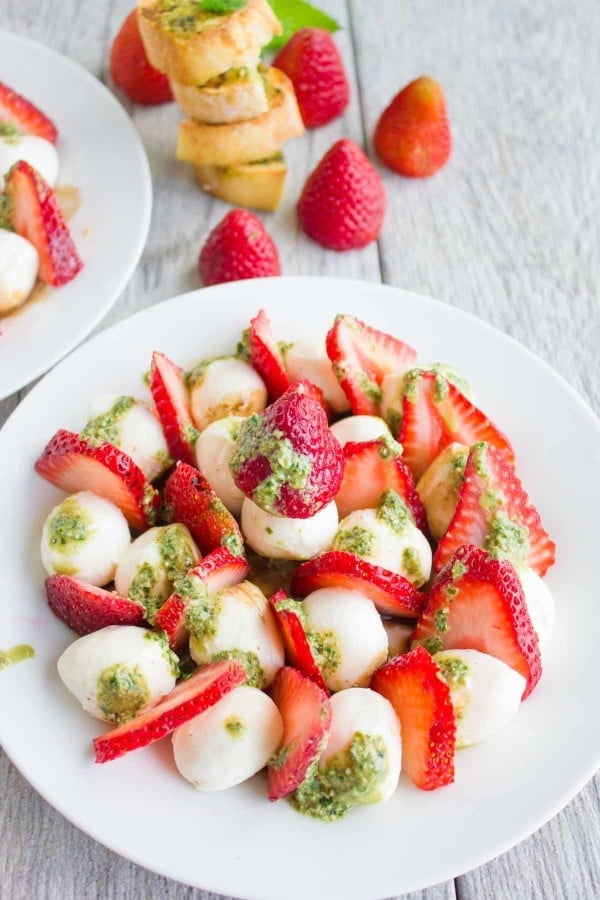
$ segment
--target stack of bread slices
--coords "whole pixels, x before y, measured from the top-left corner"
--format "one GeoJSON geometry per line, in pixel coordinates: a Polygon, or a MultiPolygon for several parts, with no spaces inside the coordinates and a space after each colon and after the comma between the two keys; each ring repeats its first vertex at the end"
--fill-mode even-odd
{"type": "Polygon", "coordinates": [[[168,75],[175,99],[187,117],[180,125],[176,153],[177,157],[194,165],[197,180],[203,189],[233,204],[269,210],[277,209],[283,193],[287,170],[281,147],[286,141],[303,133],[304,129],[291,80],[279,69],[263,67],[260,61],[261,49],[281,32],[281,26],[267,0],[229,0],[212,3],[200,0],[138,0],[138,16],[141,33],[149,60],[153,66],[168,75]]]}

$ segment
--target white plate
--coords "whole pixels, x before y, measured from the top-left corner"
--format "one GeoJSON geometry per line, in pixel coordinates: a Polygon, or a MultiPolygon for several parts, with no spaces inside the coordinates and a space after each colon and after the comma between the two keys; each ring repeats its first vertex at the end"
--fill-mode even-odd
{"type": "Polygon", "coordinates": [[[60,160],[59,184],[78,188],[82,205],[68,224],[85,267],[72,282],[59,288],[44,288],[40,300],[34,300],[11,316],[0,318],[0,400],[19,389],[47,370],[89,334],[118,298],[132,274],[145,244],[151,216],[152,188],[148,161],[142,144],[130,119],[109,91],[85,69],[54,51],[23,37],[0,31],[0,80],[39,106],[55,123],[59,131],[58,151],[60,160]]]}
{"type": "Polygon", "coordinates": [[[430,299],[373,284],[339,280],[289,278],[237,283],[191,293],[144,311],[96,337],[53,370],[19,406],[0,434],[0,471],[5,473],[0,535],[4,564],[0,631],[2,648],[23,642],[34,645],[36,658],[0,672],[0,737],[8,754],[35,788],[73,823],[125,857],[182,882],[235,896],[276,900],[381,898],[421,888],[467,871],[504,851],[543,824],[575,795],[600,765],[600,718],[597,714],[597,652],[600,623],[596,573],[600,423],[570,387],[522,346],[475,318],[430,299]],[[60,426],[79,430],[85,420],[87,401],[97,391],[140,393],[152,349],[160,348],[184,366],[201,356],[233,352],[242,329],[262,305],[269,312],[277,336],[286,339],[330,326],[335,312],[350,312],[409,341],[426,361],[442,360],[456,364],[474,386],[481,405],[514,441],[520,474],[558,547],[558,562],[548,579],[558,605],[558,622],[541,683],[508,728],[489,743],[458,752],[456,784],[433,793],[420,792],[404,779],[389,804],[356,810],[338,824],[323,824],[301,816],[284,802],[268,805],[263,778],[222,793],[199,793],[176,774],[168,740],[101,767],[92,762],[91,739],[104,728],[86,716],[58,681],[55,662],[73,636],[46,608],[37,546],[44,517],[60,494],[33,473],[33,463],[49,437],[60,426]]]}

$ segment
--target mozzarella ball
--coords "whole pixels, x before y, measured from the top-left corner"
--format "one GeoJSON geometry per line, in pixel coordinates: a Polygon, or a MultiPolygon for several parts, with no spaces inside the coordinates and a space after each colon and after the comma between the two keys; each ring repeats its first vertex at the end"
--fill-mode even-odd
{"type": "Polygon", "coordinates": [[[59,675],[65,685],[82,705],[84,710],[94,717],[118,725],[149,709],[174,688],[178,672],[177,657],[169,648],[165,635],[134,626],[115,625],[106,627],[78,639],[63,652],[57,663],[59,675]]]}
{"type": "Polygon", "coordinates": [[[350,404],[334,373],[331,361],[327,355],[325,343],[325,335],[321,334],[302,338],[293,342],[285,353],[285,361],[287,374],[290,382],[306,379],[314,384],[322,390],[325,400],[329,405],[334,413],[342,414],[350,410],[350,404]]]}
{"type": "Polygon", "coordinates": [[[29,297],[35,285],[39,267],[39,255],[37,250],[28,240],[13,232],[0,228],[0,316],[9,312],[22,305],[29,297]]]}
{"type": "Polygon", "coordinates": [[[307,560],[329,548],[335,534],[338,523],[337,507],[334,500],[312,517],[304,519],[287,518],[274,515],[262,509],[249,499],[245,498],[242,505],[241,520],[242,531],[249,545],[260,555],[274,559],[307,560]]]}
{"type": "Polygon", "coordinates": [[[227,789],[250,778],[264,767],[280,745],[283,735],[283,723],[278,708],[268,695],[253,686],[241,685],[227,694],[212,707],[176,729],[172,737],[175,762],[179,772],[199,790],[213,791],[227,789]]]}
{"type": "Polygon", "coordinates": [[[267,392],[264,382],[251,365],[235,357],[223,357],[200,364],[190,375],[190,397],[192,417],[197,428],[201,431],[213,421],[234,415],[245,417],[253,413],[262,411],[267,406],[267,392]]]}
{"type": "Polygon", "coordinates": [[[22,135],[0,137],[0,190],[4,190],[4,177],[15,163],[22,160],[30,164],[51,187],[55,187],[58,176],[59,164],[58,152],[52,143],[38,136],[22,134],[22,135]]]}
{"type": "Polygon", "coordinates": [[[83,582],[102,587],[113,579],[117,565],[129,548],[131,539],[127,521],[118,507],[109,501],[89,491],[81,491],[68,497],[52,510],[44,523],[41,544],[41,554],[43,566],[49,575],[59,574],[72,576],[83,582]]]}
{"type": "Polygon", "coordinates": [[[200,434],[195,444],[196,459],[198,467],[212,488],[233,515],[240,516],[244,495],[235,484],[229,465],[232,456],[239,431],[240,424],[245,420],[241,416],[228,416],[211,423],[200,434]]]}
{"type": "Polygon", "coordinates": [[[391,437],[390,430],[382,418],[376,416],[362,415],[346,417],[333,424],[330,429],[339,442],[342,446],[350,442],[362,442],[375,440],[381,437],[391,437]]]}
{"type": "Polygon", "coordinates": [[[512,719],[518,710],[526,684],[526,679],[499,659],[473,649],[440,651],[432,657],[440,667],[443,675],[450,688],[451,699],[456,714],[457,734],[457,748],[465,747],[485,740],[493,735],[512,719]]]}
{"type": "Polygon", "coordinates": [[[310,593],[303,602],[303,609],[305,613],[307,633],[327,686],[332,692],[355,686],[367,686],[374,671],[388,658],[388,638],[380,617],[372,601],[357,591],[338,588],[323,588],[310,593]]]}
{"type": "Polygon", "coordinates": [[[456,442],[446,447],[432,462],[417,483],[417,491],[426,511],[429,528],[433,539],[440,540],[446,532],[454,515],[463,479],[464,472],[469,452],[469,446],[456,442]]]}
{"type": "Polygon", "coordinates": [[[414,624],[409,624],[402,622],[398,622],[391,619],[383,619],[383,624],[388,640],[388,659],[407,653],[411,648],[411,640],[414,629],[414,624]]]}
{"type": "Polygon", "coordinates": [[[526,603],[531,620],[538,637],[540,652],[544,650],[555,625],[555,601],[546,583],[538,574],[528,567],[519,567],[517,571],[524,591],[526,603]]]}
{"type": "Polygon", "coordinates": [[[240,584],[227,588],[212,596],[198,608],[199,615],[194,616],[194,608],[189,609],[186,623],[190,631],[190,653],[195,662],[201,665],[231,657],[239,659],[246,667],[248,683],[259,688],[268,686],[284,663],[284,650],[281,635],[268,602],[262,591],[248,580],[240,584]],[[208,615],[206,603],[210,605],[208,615]]]}

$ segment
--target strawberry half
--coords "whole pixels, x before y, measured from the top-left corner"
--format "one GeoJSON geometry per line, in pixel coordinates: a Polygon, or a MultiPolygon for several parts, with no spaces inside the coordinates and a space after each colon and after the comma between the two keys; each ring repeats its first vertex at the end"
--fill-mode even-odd
{"type": "Polygon", "coordinates": [[[555,560],[555,545],[543,527],[539,514],[530,501],[513,467],[504,453],[481,441],[473,446],[469,455],[455,512],[447,531],[438,546],[433,563],[435,572],[441,571],[459,547],[468,544],[484,548],[493,556],[507,558],[516,565],[525,563],[542,577],[555,560]]]}
{"type": "Polygon", "coordinates": [[[16,232],[34,245],[38,252],[40,261],[39,279],[52,286],[61,286],[72,280],[84,266],[79,256],[68,227],[64,219],[54,191],[34,168],[24,161],[19,161],[13,165],[6,177],[5,191],[12,208],[12,224],[16,232]]]}
{"type": "Polygon", "coordinates": [[[58,138],[58,131],[53,122],[32,103],[6,85],[0,82],[0,123],[8,123],[14,125],[20,132],[42,138],[56,145],[58,138]]]}
{"type": "Polygon", "coordinates": [[[160,495],[148,481],[132,458],[106,441],[96,445],[67,430],[61,429],[51,439],[35,464],[35,471],[49,482],[68,493],[72,493],[84,490],[90,491],[114,503],[123,513],[132,528],[142,531],[154,523],[161,500],[160,495]]]}
{"type": "Polygon", "coordinates": [[[139,604],[129,599],[90,584],[84,583],[66,575],[52,575],[45,580],[45,587],[48,604],[57,617],[64,622],[79,635],[85,635],[111,625],[144,625],[144,608],[139,604]]]}
{"type": "Polygon", "coordinates": [[[276,400],[287,390],[289,383],[282,354],[272,337],[270,322],[264,310],[260,310],[257,316],[251,319],[248,336],[250,357],[249,361],[265,383],[270,401],[276,400]]]}
{"type": "Polygon", "coordinates": [[[331,724],[331,706],[327,694],[295,668],[283,667],[278,673],[271,687],[271,695],[282,717],[284,729],[282,746],[268,764],[269,801],[278,800],[292,794],[304,780],[310,767],[318,758],[324,748],[331,724]]]}
{"type": "Polygon", "coordinates": [[[221,662],[213,663],[199,669],[188,679],[181,682],[151,710],[143,714],[93,741],[96,763],[104,763],[161,739],[178,727],[211,707],[232,690],[246,681],[246,672],[242,664],[234,659],[221,662]]]}
{"type": "Polygon", "coordinates": [[[180,460],[191,465],[195,464],[194,446],[198,433],[193,423],[190,408],[189,393],[184,380],[183,370],[177,366],[165,355],[156,351],[152,355],[150,375],[150,388],[170,453],[173,459],[180,460]]]}
{"type": "Polygon", "coordinates": [[[410,346],[387,334],[371,327],[350,315],[339,315],[327,335],[326,342],[327,353],[333,365],[335,374],[351,405],[353,414],[378,415],[382,381],[387,374],[406,372],[416,361],[416,353],[410,346]]]}
{"type": "Polygon", "coordinates": [[[529,615],[520,579],[511,563],[505,560],[496,560],[483,550],[472,546],[462,546],[452,557],[431,590],[428,602],[415,628],[413,640],[421,643],[432,653],[445,649],[474,649],[498,658],[527,679],[523,700],[529,695],[541,677],[542,669],[537,636],[529,615]]]}
{"type": "Polygon", "coordinates": [[[380,614],[399,617],[418,618],[427,602],[427,597],[416,589],[413,584],[401,575],[372,564],[345,551],[328,551],[300,565],[293,574],[291,582],[291,593],[302,598],[318,589],[333,587],[356,591],[371,599],[380,614]]]}
{"type": "Polygon", "coordinates": [[[300,616],[292,606],[299,601],[290,601],[284,590],[279,590],[268,599],[270,603],[281,632],[284,642],[287,659],[291,665],[316,684],[327,694],[329,693],[318,664],[315,659],[312,648],[300,616]]]}
{"type": "Polygon", "coordinates": [[[418,647],[407,654],[396,657],[375,672],[370,687],[385,697],[393,706],[400,722],[402,741],[402,769],[418,787],[424,790],[431,790],[450,784],[454,781],[454,760],[456,740],[456,721],[449,688],[444,680],[440,669],[431,656],[424,648],[418,647]]]}

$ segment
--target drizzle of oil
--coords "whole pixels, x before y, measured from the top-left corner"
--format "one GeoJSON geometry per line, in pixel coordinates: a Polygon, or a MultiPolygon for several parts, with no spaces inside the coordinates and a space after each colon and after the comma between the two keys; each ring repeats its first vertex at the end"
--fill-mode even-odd
{"type": "Polygon", "coordinates": [[[247,560],[251,570],[247,579],[251,581],[268,597],[282,588],[289,595],[292,574],[299,564],[295,561],[285,560],[271,560],[260,556],[247,547],[247,560]]]}
{"type": "Polygon", "coordinates": [[[12,665],[34,657],[35,653],[34,648],[27,644],[18,644],[5,651],[0,650],[0,670],[12,665]]]}

